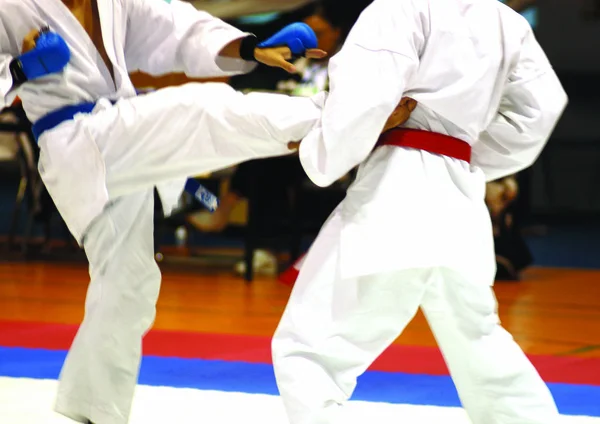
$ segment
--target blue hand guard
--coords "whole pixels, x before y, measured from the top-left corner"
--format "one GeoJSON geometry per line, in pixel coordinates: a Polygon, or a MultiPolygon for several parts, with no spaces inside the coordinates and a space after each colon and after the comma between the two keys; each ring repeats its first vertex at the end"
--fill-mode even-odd
{"type": "Polygon", "coordinates": [[[303,56],[308,49],[316,49],[318,45],[317,37],[313,30],[306,24],[302,23],[295,23],[287,26],[277,33],[265,41],[258,44],[258,48],[264,48],[281,47],[285,46],[289,47],[293,55],[298,56],[303,56]]]}
{"type": "Polygon", "coordinates": [[[41,33],[36,42],[36,47],[32,50],[18,57],[21,64],[21,68],[27,80],[31,80],[62,71],[66,66],[70,59],[70,51],[66,43],[62,37],[54,32],[47,31],[41,33]]]}

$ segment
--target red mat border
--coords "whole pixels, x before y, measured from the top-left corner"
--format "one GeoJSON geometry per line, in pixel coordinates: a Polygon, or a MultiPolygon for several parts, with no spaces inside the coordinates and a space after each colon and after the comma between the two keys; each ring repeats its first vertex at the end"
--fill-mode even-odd
{"type": "MultiPolygon", "coordinates": [[[[270,338],[238,335],[156,330],[152,330],[144,339],[144,354],[152,356],[235,361],[254,363],[271,363],[270,346],[270,338]]],[[[74,325],[26,322],[0,321],[0,346],[38,349],[67,350],[75,336],[78,326],[74,325]]],[[[393,345],[374,363],[370,370],[377,371],[435,375],[449,375],[439,349],[435,348],[418,346],[393,345]]],[[[600,385],[600,358],[589,358],[531,355],[530,358],[546,382],[556,383],[600,385]]]]}

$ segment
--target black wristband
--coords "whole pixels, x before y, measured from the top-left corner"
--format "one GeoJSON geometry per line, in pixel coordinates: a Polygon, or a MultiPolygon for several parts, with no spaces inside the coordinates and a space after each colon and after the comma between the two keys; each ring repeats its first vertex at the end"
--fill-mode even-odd
{"type": "Polygon", "coordinates": [[[13,87],[16,87],[28,81],[28,79],[22,68],[22,63],[19,58],[15,58],[10,62],[9,67],[10,72],[13,82],[13,87]]]}
{"type": "Polygon", "coordinates": [[[256,62],[257,61],[255,57],[254,52],[258,45],[259,41],[257,37],[252,35],[242,39],[240,46],[240,56],[243,60],[256,62]]]}

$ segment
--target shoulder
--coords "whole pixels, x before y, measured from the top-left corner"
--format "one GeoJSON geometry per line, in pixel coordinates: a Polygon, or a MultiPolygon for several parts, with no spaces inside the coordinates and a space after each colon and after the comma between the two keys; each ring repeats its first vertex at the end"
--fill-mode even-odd
{"type": "Polygon", "coordinates": [[[533,31],[529,22],[523,15],[515,11],[511,8],[500,1],[496,1],[495,4],[496,7],[499,11],[502,22],[505,29],[519,33],[522,38],[528,37],[529,33],[533,31]]]}
{"type": "Polygon", "coordinates": [[[429,0],[374,0],[364,11],[349,36],[349,41],[362,46],[371,50],[385,50],[398,52],[407,50],[405,40],[409,40],[420,51],[428,35],[429,27],[429,0]]]}
{"type": "Polygon", "coordinates": [[[31,9],[33,9],[34,5],[30,0],[0,0],[0,16],[8,17],[15,13],[22,13],[31,12],[31,9]]]}
{"type": "Polygon", "coordinates": [[[398,35],[400,31],[405,32],[425,32],[429,25],[429,14],[430,0],[374,0],[369,7],[366,8],[360,20],[368,21],[374,31],[378,28],[382,31],[395,30],[398,35]]]}
{"type": "Polygon", "coordinates": [[[420,15],[424,11],[428,10],[429,6],[430,0],[374,0],[365,10],[365,14],[372,15],[372,16],[379,15],[380,17],[384,14],[391,19],[398,18],[405,16],[409,16],[411,17],[420,15]]]}
{"type": "Polygon", "coordinates": [[[8,34],[10,39],[11,32],[19,34],[24,31],[26,33],[30,31],[32,25],[40,20],[39,13],[36,6],[32,0],[0,0],[0,24],[8,34]]]}

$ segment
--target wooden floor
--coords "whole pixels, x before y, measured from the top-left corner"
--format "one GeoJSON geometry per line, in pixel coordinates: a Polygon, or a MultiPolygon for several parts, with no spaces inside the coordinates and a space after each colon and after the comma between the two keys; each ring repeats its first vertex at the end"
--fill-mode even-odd
{"type": "MultiPolygon", "coordinates": [[[[497,283],[496,289],[502,321],[528,354],[540,354],[600,357],[600,271],[534,268],[528,271],[521,283],[497,283]]],[[[208,275],[190,271],[183,272],[165,269],[155,328],[173,330],[269,336],[273,333],[291,290],[273,279],[259,279],[249,285],[239,278],[228,274],[208,275]]],[[[79,324],[83,314],[83,305],[88,278],[87,269],[84,264],[0,263],[0,320],[44,322],[79,324]]],[[[420,314],[409,326],[397,343],[432,347],[435,343],[424,319],[420,314]]]]}

